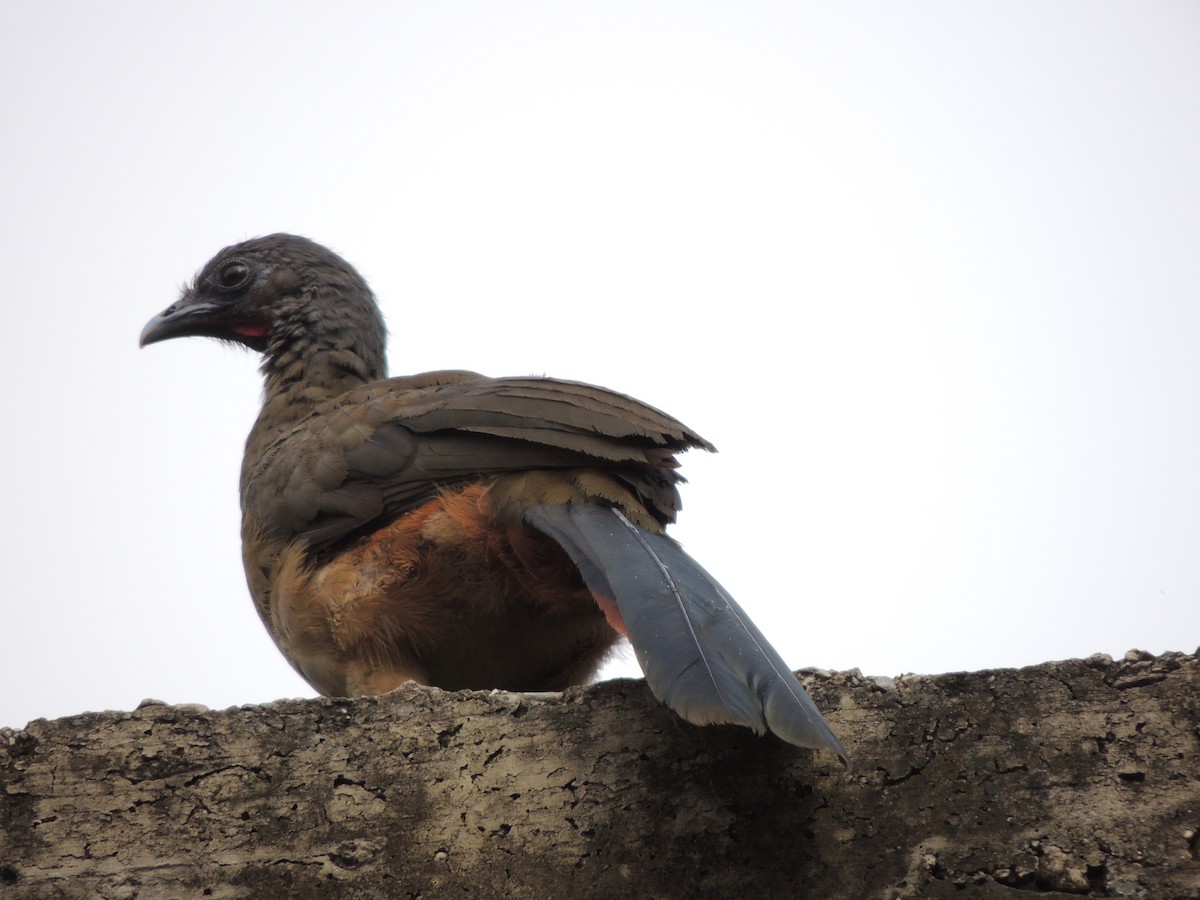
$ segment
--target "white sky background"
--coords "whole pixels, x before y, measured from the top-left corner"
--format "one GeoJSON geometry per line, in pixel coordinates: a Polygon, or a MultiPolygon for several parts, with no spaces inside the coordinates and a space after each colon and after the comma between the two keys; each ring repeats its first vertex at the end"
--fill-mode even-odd
{"type": "MultiPolygon", "coordinates": [[[[270,644],[245,590],[239,556],[238,465],[261,391],[253,355],[196,338],[137,350],[138,331],[222,245],[280,229],[305,234],[340,251],[372,282],[390,325],[392,374],[460,367],[495,374],[547,373],[618,388],[675,414],[719,446],[719,456],[687,455],[684,514],[674,534],[735,595],[791,664],[888,674],[990,668],[1135,648],[1193,650],[1200,641],[1200,5],[1189,3],[436,2],[432,3],[6,3],[0,6],[0,263],[3,273],[4,486],[0,725],[136,703],[147,696],[219,707],[312,693],[270,644]]],[[[606,673],[637,674],[631,653],[606,673]]]]}

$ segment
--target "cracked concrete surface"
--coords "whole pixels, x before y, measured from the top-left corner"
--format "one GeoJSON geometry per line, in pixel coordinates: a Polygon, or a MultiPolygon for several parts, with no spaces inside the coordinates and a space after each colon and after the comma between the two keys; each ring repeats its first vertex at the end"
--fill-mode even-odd
{"type": "Polygon", "coordinates": [[[151,703],[133,712],[87,714],[0,732],[0,897],[614,897],[1009,898],[1027,891],[1055,897],[1200,898],[1200,662],[1195,655],[1132,653],[1119,662],[1100,656],[1021,669],[891,679],[808,673],[803,678],[854,757],[854,768],[732,728],[694,729],[658,705],[641,682],[617,681],[555,695],[449,693],[410,685],[380,699],[287,701],[219,712],[151,703]]]}

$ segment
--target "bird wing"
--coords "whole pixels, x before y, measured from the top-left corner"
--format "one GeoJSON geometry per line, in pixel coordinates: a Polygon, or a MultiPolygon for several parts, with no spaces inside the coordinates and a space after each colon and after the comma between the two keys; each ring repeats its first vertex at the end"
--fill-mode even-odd
{"type": "Polygon", "coordinates": [[[387,523],[435,495],[442,487],[481,477],[536,470],[596,467],[611,469],[654,518],[663,523],[673,520],[678,503],[675,453],[691,447],[711,449],[711,445],[666,414],[617,392],[576,382],[544,378],[490,378],[470,372],[438,372],[384,380],[357,388],[316,407],[309,416],[277,435],[256,453],[248,453],[243,478],[243,501],[249,516],[262,523],[264,532],[287,539],[302,536],[317,555],[334,550],[347,539],[387,523]]]}
{"type": "Polygon", "coordinates": [[[593,595],[615,603],[653,695],[684,718],[698,725],[722,723],[742,724],[761,734],[768,730],[791,744],[807,748],[832,750],[848,763],[847,753],[789,667],[726,590],[672,539],[637,525],[616,509],[589,505],[541,505],[525,512],[526,522],[558,543],[576,563],[593,595]]]}

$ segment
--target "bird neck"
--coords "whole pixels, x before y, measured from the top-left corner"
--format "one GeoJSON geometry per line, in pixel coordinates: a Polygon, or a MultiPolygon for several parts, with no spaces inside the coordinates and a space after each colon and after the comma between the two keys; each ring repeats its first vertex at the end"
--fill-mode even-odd
{"type": "Polygon", "coordinates": [[[290,432],[318,406],[359,386],[386,377],[382,348],[377,353],[363,352],[351,346],[339,346],[313,342],[293,341],[279,346],[274,338],[261,367],[266,381],[264,403],[247,439],[240,486],[244,512],[256,460],[264,458],[269,448],[290,432]]]}
{"type": "Polygon", "coordinates": [[[265,379],[264,405],[259,418],[260,425],[276,428],[290,424],[308,415],[314,407],[357,387],[386,377],[382,323],[373,302],[361,311],[365,315],[350,317],[343,309],[337,320],[282,322],[274,328],[261,368],[265,379]]]}

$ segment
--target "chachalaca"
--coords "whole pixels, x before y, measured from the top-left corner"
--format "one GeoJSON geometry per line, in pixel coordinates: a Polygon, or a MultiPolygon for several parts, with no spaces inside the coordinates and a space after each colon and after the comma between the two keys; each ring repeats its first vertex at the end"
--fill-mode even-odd
{"type": "Polygon", "coordinates": [[[207,263],[178,301],[145,325],[141,345],[182,336],[207,336],[240,343],[263,354],[264,405],[248,439],[241,475],[243,562],[257,611],[285,657],[323,695],[383,694],[409,679],[450,689],[556,690],[588,680],[621,635],[628,635],[653,694],[693,724],[738,723],[804,747],[847,754],[789,667],[722,587],[663,532],[679,508],[676,452],[712,446],[678,421],[636,400],[589,384],[535,377],[491,378],[461,370],[386,378],[384,323],[370,288],[352,267],[328,249],[299,236],[276,234],[227,247],[207,263]]]}

